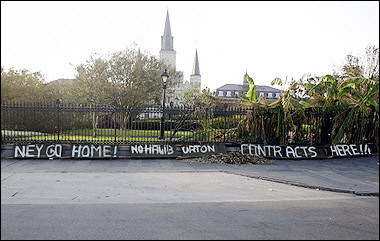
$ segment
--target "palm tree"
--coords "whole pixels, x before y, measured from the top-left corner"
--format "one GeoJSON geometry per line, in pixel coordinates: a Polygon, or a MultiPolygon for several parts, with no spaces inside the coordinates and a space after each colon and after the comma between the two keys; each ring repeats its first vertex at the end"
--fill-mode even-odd
{"type": "Polygon", "coordinates": [[[331,132],[330,142],[333,144],[342,143],[355,143],[359,144],[367,140],[370,134],[369,129],[370,123],[375,123],[375,128],[378,128],[378,104],[374,96],[378,95],[378,84],[376,81],[362,77],[348,77],[344,79],[339,79],[331,75],[326,75],[321,77],[319,83],[315,84],[308,83],[304,86],[309,89],[309,94],[311,97],[309,104],[315,108],[320,107],[328,114],[333,115],[332,123],[325,128],[324,132],[331,132]],[[367,118],[372,115],[371,120],[367,118]]]}
{"type": "MultiPolygon", "coordinates": [[[[269,107],[272,111],[277,113],[277,128],[275,128],[277,135],[281,138],[280,144],[286,144],[289,140],[293,142],[302,138],[303,132],[303,127],[306,123],[307,118],[305,110],[308,106],[307,102],[300,100],[296,93],[299,88],[299,83],[295,82],[292,82],[289,88],[282,93],[279,99],[269,105],[269,107]]],[[[286,83],[279,78],[276,78],[272,81],[272,85],[276,84],[281,86],[286,83]]]]}
{"type": "Polygon", "coordinates": [[[341,82],[338,97],[349,106],[342,114],[346,113],[345,118],[341,118],[340,114],[336,118],[336,120],[341,119],[341,124],[333,137],[333,144],[345,141],[360,144],[367,141],[375,140],[378,144],[378,135],[374,134],[378,132],[378,117],[379,107],[374,96],[378,95],[379,89],[379,85],[375,81],[362,77],[350,77],[341,82]],[[364,93],[363,89],[368,89],[364,93]]]}
{"type": "MultiPolygon", "coordinates": [[[[299,138],[302,131],[302,127],[305,122],[306,116],[303,107],[304,101],[299,101],[294,93],[297,88],[297,83],[292,84],[289,89],[282,93],[282,94],[278,100],[270,104],[266,102],[265,98],[261,96],[257,99],[256,85],[251,77],[247,76],[247,80],[250,84],[250,88],[246,96],[241,99],[240,106],[248,107],[247,114],[245,118],[240,123],[238,127],[239,135],[240,137],[247,138],[251,141],[268,143],[269,142],[285,144],[291,139],[295,140],[299,138]]],[[[282,85],[282,81],[280,78],[276,78],[271,84],[275,84],[282,85]]]]}

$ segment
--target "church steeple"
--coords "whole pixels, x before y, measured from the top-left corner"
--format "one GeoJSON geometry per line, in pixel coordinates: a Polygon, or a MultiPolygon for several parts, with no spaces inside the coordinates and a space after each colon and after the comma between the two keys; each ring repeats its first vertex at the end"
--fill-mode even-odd
{"type": "Polygon", "coordinates": [[[167,9],[167,14],[166,19],[164,33],[162,37],[161,35],[161,50],[169,50],[173,51],[173,38],[171,33],[171,29],[170,25],[169,16],[168,10],[167,9]]]}
{"type": "Polygon", "coordinates": [[[175,69],[176,67],[176,51],[174,51],[173,46],[173,38],[171,34],[171,30],[168,9],[167,12],[164,33],[161,37],[161,49],[159,53],[160,55],[160,59],[164,61],[175,69]]]}
{"type": "Polygon", "coordinates": [[[198,59],[197,48],[196,51],[193,67],[191,76],[192,75],[199,75],[200,77],[199,63],[198,59]]]}
{"type": "Polygon", "coordinates": [[[197,48],[196,50],[195,57],[193,66],[192,73],[190,76],[190,84],[193,85],[193,86],[198,93],[201,93],[201,77],[199,67],[199,63],[198,59],[197,48]]]}
{"type": "Polygon", "coordinates": [[[243,78],[243,85],[242,83],[243,89],[248,90],[249,88],[249,83],[247,79],[248,73],[247,75],[247,70],[246,68],[246,72],[243,78]]]}

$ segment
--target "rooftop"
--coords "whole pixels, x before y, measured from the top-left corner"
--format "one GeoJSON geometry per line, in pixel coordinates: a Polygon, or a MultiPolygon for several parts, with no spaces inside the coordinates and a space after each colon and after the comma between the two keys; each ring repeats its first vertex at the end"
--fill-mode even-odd
{"type": "MultiPolygon", "coordinates": [[[[243,91],[247,91],[248,89],[242,87],[244,86],[237,84],[226,84],[222,86],[216,89],[218,90],[216,91],[223,90],[221,91],[226,90],[243,91]]],[[[262,85],[257,85],[256,90],[257,91],[274,92],[280,92],[282,91],[273,87],[262,85]]]]}

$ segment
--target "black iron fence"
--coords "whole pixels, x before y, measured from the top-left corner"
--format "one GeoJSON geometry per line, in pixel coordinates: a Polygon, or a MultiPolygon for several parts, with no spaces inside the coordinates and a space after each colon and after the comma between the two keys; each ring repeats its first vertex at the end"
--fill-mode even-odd
{"type": "MultiPolygon", "coordinates": [[[[287,145],[292,144],[315,145],[322,145],[331,144],[332,116],[320,111],[307,111],[305,118],[294,123],[289,123],[282,112],[264,112],[258,115],[255,109],[231,107],[218,107],[210,108],[187,106],[166,107],[164,113],[162,107],[156,106],[128,106],[106,105],[65,104],[57,102],[53,104],[19,103],[1,103],[1,126],[2,144],[49,143],[76,144],[83,143],[110,144],[159,143],[165,142],[180,143],[218,142],[231,143],[241,143],[245,142],[287,145]],[[164,138],[160,138],[160,129],[164,128],[164,138]],[[160,121],[164,114],[164,123],[160,121]]],[[[360,137],[362,141],[373,141],[373,120],[369,119],[362,123],[362,128],[368,129],[368,136],[360,137]]]]}

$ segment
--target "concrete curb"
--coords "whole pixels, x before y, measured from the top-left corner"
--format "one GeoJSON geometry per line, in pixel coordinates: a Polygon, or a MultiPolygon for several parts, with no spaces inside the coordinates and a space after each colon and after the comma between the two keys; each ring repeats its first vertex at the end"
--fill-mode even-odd
{"type": "Polygon", "coordinates": [[[331,188],[319,186],[311,185],[284,180],[259,176],[255,176],[246,174],[242,174],[229,171],[220,171],[229,174],[237,175],[256,179],[261,180],[274,182],[279,183],[301,187],[318,190],[328,191],[333,192],[342,193],[346,193],[355,195],[360,196],[372,196],[379,197],[379,192],[359,192],[341,189],[331,188]]]}

